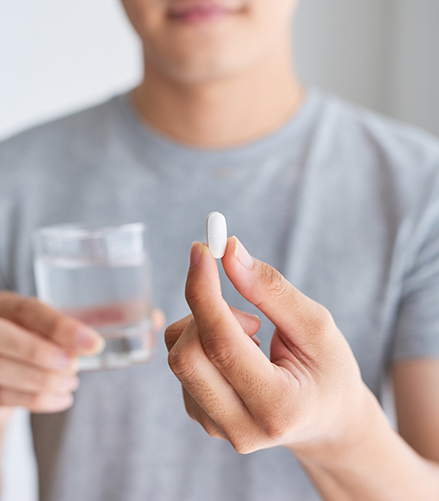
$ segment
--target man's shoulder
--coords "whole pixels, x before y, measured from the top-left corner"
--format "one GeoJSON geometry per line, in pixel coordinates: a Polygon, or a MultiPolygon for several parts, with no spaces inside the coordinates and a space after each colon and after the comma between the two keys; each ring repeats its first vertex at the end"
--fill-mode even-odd
{"type": "MultiPolygon", "coordinates": [[[[391,167],[401,172],[405,171],[410,172],[419,167],[435,170],[439,169],[439,138],[422,129],[395,119],[388,117],[359,105],[344,100],[336,96],[326,95],[322,122],[326,121],[324,115],[328,115],[328,120],[332,122],[332,128],[334,135],[343,140],[344,147],[349,149],[353,147],[358,148],[358,153],[364,152],[381,160],[382,166],[391,167]]],[[[339,141],[333,143],[340,145],[339,141]]]]}
{"type": "Polygon", "coordinates": [[[439,140],[430,133],[329,94],[322,93],[320,115],[316,125],[315,144],[313,160],[318,162],[326,172],[331,171],[344,184],[348,180],[364,192],[369,186],[374,192],[374,198],[379,193],[386,201],[393,200],[403,213],[421,208],[439,197],[439,140]]]}
{"type": "Polygon", "coordinates": [[[111,126],[114,104],[119,96],[93,106],[30,128],[0,142],[0,170],[6,170],[11,174],[14,169],[19,169],[26,166],[30,160],[36,166],[50,157],[62,157],[91,147],[99,143],[99,139],[106,133],[107,128],[111,126]]]}

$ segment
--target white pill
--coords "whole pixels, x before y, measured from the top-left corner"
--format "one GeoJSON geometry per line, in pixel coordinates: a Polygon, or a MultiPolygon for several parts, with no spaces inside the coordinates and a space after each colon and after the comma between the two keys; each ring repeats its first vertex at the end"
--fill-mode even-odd
{"type": "Polygon", "coordinates": [[[206,223],[207,243],[212,254],[216,259],[221,259],[224,255],[227,243],[227,228],[225,216],[218,212],[212,212],[208,215],[206,223]]]}

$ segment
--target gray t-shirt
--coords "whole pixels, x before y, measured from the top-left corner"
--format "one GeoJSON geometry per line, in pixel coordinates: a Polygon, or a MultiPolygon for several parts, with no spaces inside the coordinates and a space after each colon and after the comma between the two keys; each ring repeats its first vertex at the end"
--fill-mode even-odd
{"type": "MultiPolygon", "coordinates": [[[[231,234],[237,234],[252,254],[276,267],[300,290],[328,308],[348,341],[360,365],[364,381],[378,397],[386,368],[395,360],[419,357],[439,357],[439,144],[434,138],[312,89],[298,114],[280,129],[254,143],[227,150],[204,150],[187,147],[167,139],[141,123],[124,94],[96,107],[27,131],[0,145],[0,254],[1,286],[25,294],[35,294],[30,243],[31,230],[45,225],[79,221],[147,222],[154,273],[155,304],[164,310],[170,323],[189,313],[183,294],[191,241],[204,239],[205,216],[214,209],[226,214],[231,234]]],[[[156,357],[148,363],[121,370],[80,374],[81,383],[73,407],[64,413],[31,416],[39,473],[41,501],[267,501],[313,501],[321,499],[293,455],[281,447],[240,456],[228,443],[210,438],[185,412],[179,383],[168,368],[164,343],[160,335],[156,357]]],[[[231,304],[254,312],[222,275],[224,296],[231,304]]],[[[267,353],[272,328],[265,320],[259,336],[267,353]]]]}

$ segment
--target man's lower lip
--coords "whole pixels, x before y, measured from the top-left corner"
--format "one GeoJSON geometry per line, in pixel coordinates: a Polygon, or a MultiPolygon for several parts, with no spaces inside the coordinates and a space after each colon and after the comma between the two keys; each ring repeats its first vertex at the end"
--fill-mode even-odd
{"type": "Polygon", "coordinates": [[[191,23],[199,23],[219,20],[228,16],[232,14],[231,12],[224,9],[216,8],[211,8],[209,9],[197,9],[189,10],[185,12],[176,13],[172,13],[168,16],[171,20],[184,22],[191,23]]]}

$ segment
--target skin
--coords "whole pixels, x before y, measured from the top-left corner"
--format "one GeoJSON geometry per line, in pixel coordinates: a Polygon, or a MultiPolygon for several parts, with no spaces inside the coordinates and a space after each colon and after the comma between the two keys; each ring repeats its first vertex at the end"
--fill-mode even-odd
{"type": "Polygon", "coordinates": [[[241,144],[265,135],[283,124],[299,107],[303,98],[303,91],[293,69],[289,29],[296,2],[289,0],[270,2],[263,0],[222,0],[222,4],[232,8],[233,13],[222,20],[200,23],[185,23],[168,19],[169,8],[181,5],[182,1],[148,0],[123,0],[126,11],[143,44],[145,73],[144,82],[133,92],[133,101],[143,119],[166,135],[180,142],[204,148],[222,148],[241,144]]]}
{"type": "MultiPolygon", "coordinates": [[[[59,412],[68,409],[73,404],[73,392],[78,388],[79,380],[76,374],[78,369],[77,357],[97,354],[103,350],[106,342],[98,333],[78,320],[56,310],[32,297],[23,297],[13,292],[0,292],[0,426],[5,424],[15,406],[22,406],[35,413],[59,412]]],[[[160,310],[153,310],[154,330],[160,330],[164,325],[164,316],[160,310]]]]}
{"type": "MultiPolygon", "coordinates": [[[[439,405],[438,401],[439,361],[419,360],[398,363],[392,368],[400,434],[393,432],[376,400],[364,384],[352,352],[326,309],[305,297],[269,266],[254,259],[252,267],[244,268],[236,258],[238,243],[233,238],[222,261],[228,276],[242,295],[258,306],[275,324],[270,361],[263,355],[254,336],[260,326],[258,320],[228,306],[221,297],[215,261],[205,246],[195,243],[191,254],[193,265],[188,274],[187,297],[193,315],[170,326],[166,332],[170,366],[182,383],[186,407],[190,416],[197,420],[211,436],[228,440],[241,453],[282,445],[296,455],[325,500],[404,501],[439,500],[439,405]],[[214,323],[207,310],[215,311],[214,323]]],[[[292,59],[289,27],[297,2],[293,0],[248,0],[243,2],[222,0],[234,13],[206,23],[184,23],[169,19],[168,10],[182,5],[183,0],[122,0],[126,10],[144,45],[145,79],[132,94],[132,102],[143,120],[171,139],[200,148],[224,148],[254,141],[278,128],[297,111],[305,94],[296,76],[292,59]]],[[[4,292],[0,296],[0,366],[9,368],[0,372],[0,410],[7,418],[13,405],[23,405],[36,412],[56,412],[71,406],[71,394],[77,384],[74,359],[79,353],[99,351],[100,341],[92,334],[84,347],[72,341],[83,325],[34,301],[4,292]]]]}
{"type": "MultiPolygon", "coordinates": [[[[255,276],[236,274],[236,242],[232,241],[222,262],[228,276],[241,293],[272,319],[277,327],[273,336],[271,359],[267,361],[245,337],[256,333],[259,325],[226,306],[220,296],[215,263],[204,248],[199,265],[188,272],[187,294],[193,315],[169,327],[166,332],[170,366],[182,382],[185,402],[189,415],[195,419],[213,436],[228,440],[241,453],[282,444],[297,456],[325,500],[439,500],[439,403],[438,399],[439,363],[437,359],[423,359],[400,362],[391,367],[400,435],[393,431],[376,400],[362,381],[355,358],[326,310],[303,296],[267,265],[255,261],[260,294],[256,299],[250,295],[255,276]],[[291,319],[293,305],[301,321],[299,329],[285,330],[285,319],[291,319]],[[270,384],[276,376],[287,393],[281,395],[270,384]],[[217,312],[213,326],[206,317],[206,304],[217,312]],[[276,399],[274,405],[267,405],[266,395],[276,399]],[[243,430],[236,415],[250,426],[243,430]],[[227,333],[236,333],[240,344],[227,333]],[[246,376],[244,386],[237,374],[246,376]],[[218,339],[224,341],[227,350],[218,344],[218,339]],[[248,282],[240,280],[240,276],[247,276],[248,282]],[[303,404],[290,406],[298,400],[303,404]]],[[[168,19],[167,9],[183,4],[178,0],[123,0],[128,15],[142,40],[145,56],[145,78],[131,97],[140,117],[170,139],[200,148],[224,148],[255,140],[277,128],[296,112],[302,101],[304,92],[297,78],[291,53],[290,25],[297,6],[296,0],[227,2],[221,4],[237,7],[238,13],[214,23],[177,23],[168,19]]]]}
{"type": "Polygon", "coordinates": [[[202,425],[210,436],[229,441],[238,452],[245,454],[270,447],[283,446],[295,454],[325,501],[413,501],[418,500],[433,501],[439,499],[439,465],[438,461],[439,413],[437,390],[438,361],[418,361],[394,367],[398,410],[407,405],[406,412],[399,414],[400,425],[409,442],[393,430],[375,397],[362,380],[357,362],[348,344],[336,325],[329,311],[300,292],[272,267],[251,257],[237,239],[229,238],[222,264],[228,277],[239,293],[270,319],[275,326],[269,359],[249,338],[257,332],[258,323],[243,319],[243,314],[231,309],[222,296],[217,264],[206,244],[195,242],[191,250],[191,263],[186,284],[186,298],[193,314],[169,326],[165,333],[170,367],[182,384],[184,400],[188,414],[202,425]],[[410,409],[412,403],[418,404],[420,408],[410,409]],[[400,386],[405,377],[410,381],[400,386]]]}
{"type": "MultiPolygon", "coordinates": [[[[3,291],[0,295],[0,446],[8,422],[13,414],[15,407],[21,406],[34,413],[48,413],[65,411],[74,403],[73,393],[79,386],[77,357],[96,354],[103,350],[105,343],[103,339],[98,333],[81,322],[52,308],[33,297],[24,297],[14,293],[3,291]]],[[[154,331],[162,330],[165,321],[163,313],[159,310],[153,310],[154,331]]],[[[102,318],[102,309],[98,312],[102,318]]]]}

